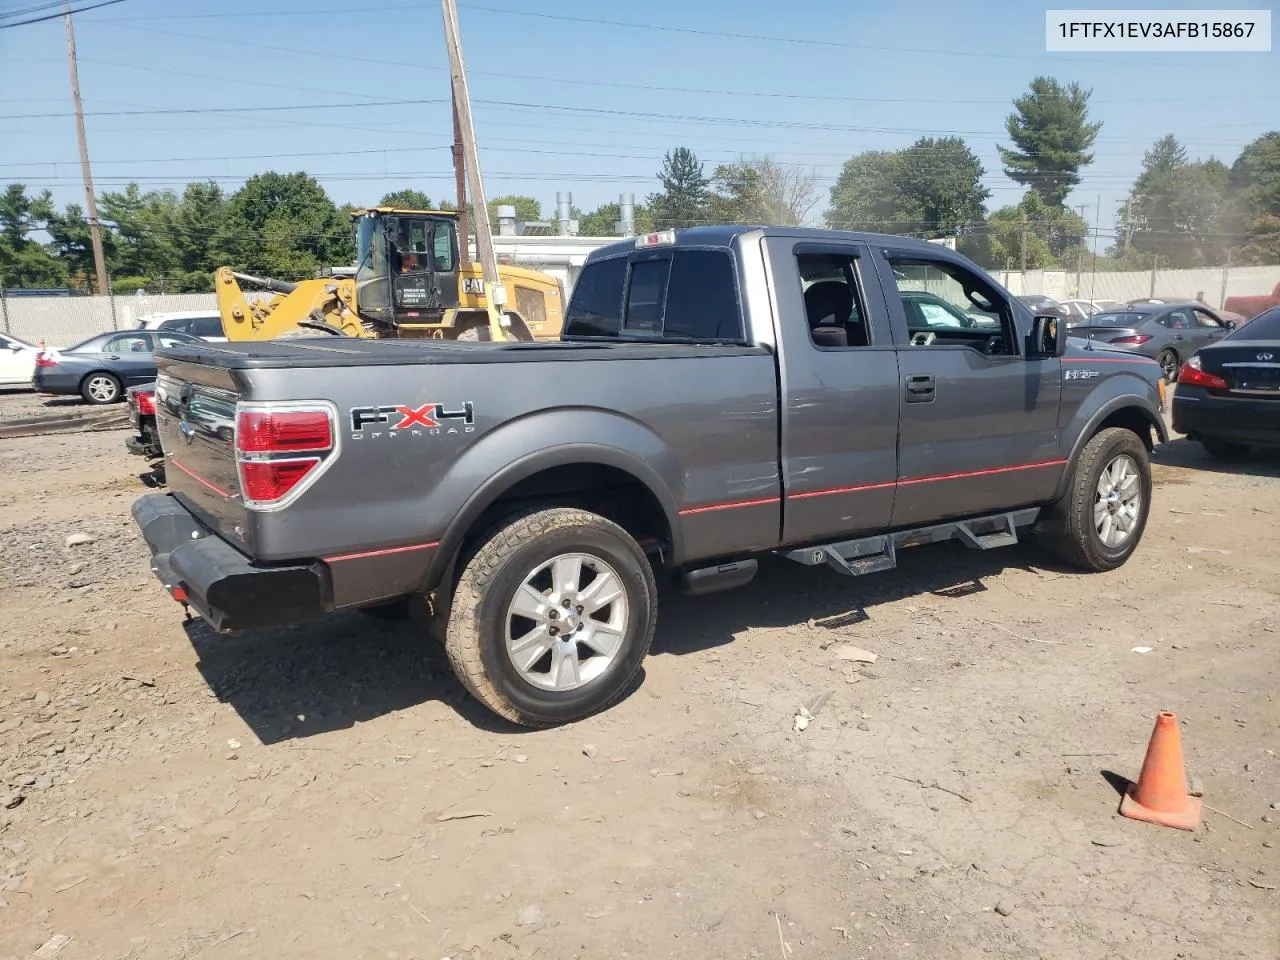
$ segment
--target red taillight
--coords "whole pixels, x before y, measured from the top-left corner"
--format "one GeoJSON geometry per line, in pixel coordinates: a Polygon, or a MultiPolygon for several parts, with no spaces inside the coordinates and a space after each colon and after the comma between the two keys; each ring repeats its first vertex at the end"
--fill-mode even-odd
{"type": "Polygon", "coordinates": [[[139,415],[156,416],[156,409],[153,394],[139,392],[134,395],[139,415]]]}
{"type": "Polygon", "coordinates": [[[1147,343],[1152,337],[1148,335],[1134,335],[1116,338],[1109,341],[1112,344],[1141,345],[1147,343]]]}
{"type": "Polygon", "coordinates": [[[35,362],[37,366],[46,368],[57,366],[57,360],[52,356],[41,353],[37,355],[35,362]]]}
{"type": "Polygon", "coordinates": [[[239,473],[241,492],[244,500],[259,503],[271,503],[283,498],[314,468],[321,462],[317,457],[304,459],[239,461],[239,473]]]}
{"type": "Polygon", "coordinates": [[[1204,371],[1190,361],[1182,366],[1177,380],[1180,385],[1192,385],[1212,389],[1227,390],[1228,386],[1226,380],[1218,376],[1204,371]]]}
{"type": "Polygon", "coordinates": [[[237,449],[243,453],[290,453],[328,450],[334,445],[330,415],[326,410],[276,410],[270,411],[242,410],[237,413],[236,434],[237,449]]]}

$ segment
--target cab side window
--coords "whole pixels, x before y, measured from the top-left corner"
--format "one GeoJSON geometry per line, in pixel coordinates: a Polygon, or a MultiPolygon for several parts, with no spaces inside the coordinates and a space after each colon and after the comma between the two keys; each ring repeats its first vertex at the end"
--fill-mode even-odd
{"type": "Polygon", "coordinates": [[[956,264],[913,257],[891,257],[889,262],[907,323],[910,347],[958,346],[971,348],[990,356],[1018,354],[1011,309],[984,278],[956,264]]]}
{"type": "Polygon", "coordinates": [[[437,223],[433,230],[433,257],[434,269],[438,272],[450,273],[454,270],[453,240],[454,232],[448,224],[437,223]]]}
{"type": "Polygon", "coordinates": [[[821,349],[863,347],[872,346],[857,275],[856,258],[849,254],[821,253],[798,253],[796,257],[808,325],[812,342],[821,349]]]}

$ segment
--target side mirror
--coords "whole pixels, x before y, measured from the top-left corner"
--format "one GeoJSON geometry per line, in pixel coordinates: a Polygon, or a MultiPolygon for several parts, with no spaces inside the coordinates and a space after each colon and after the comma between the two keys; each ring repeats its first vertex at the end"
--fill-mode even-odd
{"type": "Polygon", "coordinates": [[[1223,321],[1224,328],[1228,331],[1234,331],[1237,327],[1236,321],[1227,319],[1223,321]]]}
{"type": "Polygon", "coordinates": [[[1034,358],[1061,357],[1066,351],[1068,333],[1066,325],[1059,317],[1050,315],[1036,315],[1033,321],[1032,331],[1028,339],[1027,357],[1034,358]]]}

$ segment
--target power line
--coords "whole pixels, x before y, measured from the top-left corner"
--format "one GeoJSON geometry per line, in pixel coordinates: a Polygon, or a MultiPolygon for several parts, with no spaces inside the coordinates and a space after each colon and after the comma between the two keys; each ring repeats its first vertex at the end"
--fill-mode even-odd
{"type": "MultiPolygon", "coordinates": [[[[953,98],[899,98],[880,96],[859,97],[825,94],[792,94],[769,91],[734,90],[631,83],[612,80],[581,80],[555,76],[494,71],[476,70],[475,75],[507,79],[671,93],[829,102],[925,104],[948,105],[1008,105],[1010,100],[961,100],[953,98]]],[[[99,23],[125,29],[181,38],[289,53],[310,57],[326,55],[324,51],[278,45],[153,28],[127,27],[114,20],[94,20],[99,23]]],[[[1280,99],[1280,94],[1259,94],[1242,96],[1206,97],[1128,98],[1116,101],[1100,100],[1090,101],[1093,105],[1203,101],[1231,101],[1259,99],[1280,99]]],[[[440,72],[447,72],[444,68],[418,62],[345,54],[343,60],[440,72]]],[[[210,77],[206,75],[187,74],[205,79],[226,79],[230,82],[258,83],[257,81],[210,77]]],[[[274,85],[282,88],[332,93],[336,91],[274,85]]],[[[163,72],[177,73],[140,65],[117,64],[134,69],[153,69],[163,72]]],[[[148,17],[136,19],[182,19],[178,17],[148,17]]],[[[207,16],[229,16],[222,13],[207,16]]],[[[339,10],[330,13],[351,12],[339,10]]],[[[522,13],[531,16],[543,15],[522,13]]]]}
{"type": "MultiPolygon", "coordinates": [[[[101,0],[101,2],[85,6],[47,14],[9,23],[0,23],[0,30],[39,23],[60,18],[67,14],[81,13],[124,2],[124,0],[101,0]]],[[[59,4],[45,4],[44,10],[59,4]]]]}

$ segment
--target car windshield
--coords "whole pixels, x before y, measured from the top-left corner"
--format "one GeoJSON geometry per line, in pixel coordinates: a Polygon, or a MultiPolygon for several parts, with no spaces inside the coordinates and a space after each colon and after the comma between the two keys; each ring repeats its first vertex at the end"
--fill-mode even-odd
{"type": "Polygon", "coordinates": [[[1240,327],[1232,334],[1231,338],[1243,340],[1280,340],[1280,307],[1275,307],[1257,316],[1240,327]]]}

